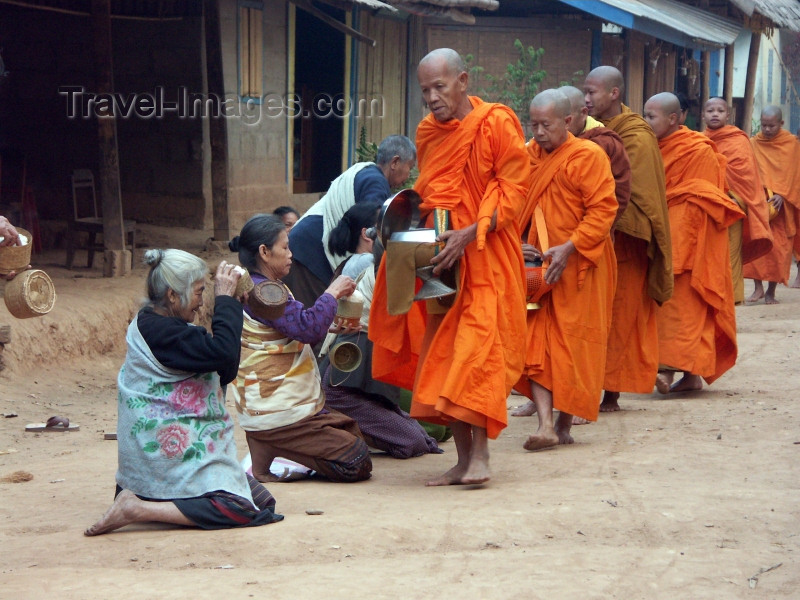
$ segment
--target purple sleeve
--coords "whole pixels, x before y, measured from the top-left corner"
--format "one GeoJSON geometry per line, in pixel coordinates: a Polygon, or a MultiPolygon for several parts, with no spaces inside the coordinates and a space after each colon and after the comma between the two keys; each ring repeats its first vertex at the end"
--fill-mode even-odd
{"type": "Polygon", "coordinates": [[[315,344],[323,340],[334,319],[337,307],[337,301],[331,294],[325,293],[320,296],[312,307],[305,309],[303,304],[290,297],[287,303],[283,317],[271,321],[261,319],[253,315],[246,305],[245,309],[249,315],[260,322],[272,327],[290,338],[308,344],[315,344]]]}

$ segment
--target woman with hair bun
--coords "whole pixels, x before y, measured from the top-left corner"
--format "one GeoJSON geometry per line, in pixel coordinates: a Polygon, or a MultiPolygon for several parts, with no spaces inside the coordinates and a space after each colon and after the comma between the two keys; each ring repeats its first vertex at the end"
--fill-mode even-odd
{"type": "Polygon", "coordinates": [[[401,399],[401,389],[375,380],[371,376],[372,344],[366,336],[375,279],[375,264],[380,262],[380,253],[375,261],[372,254],[383,250],[376,240],[379,205],[373,204],[356,204],[348,210],[338,224],[331,232],[328,243],[331,253],[341,256],[352,254],[342,265],[342,273],[355,279],[361,276],[357,289],[365,301],[361,319],[362,332],[358,333],[342,333],[328,336],[323,351],[327,351],[337,343],[348,342],[356,344],[361,351],[362,361],[356,369],[348,373],[341,371],[331,364],[327,356],[321,365],[323,390],[326,397],[326,405],[356,420],[367,444],[394,457],[403,459],[442,451],[434,438],[427,434],[423,427],[398,406],[401,399]]]}
{"type": "Polygon", "coordinates": [[[211,529],[264,525],[284,518],[274,513],[275,501],[266,488],[245,473],[238,462],[232,420],[225,407],[223,387],[235,378],[238,368],[242,322],[241,303],[233,297],[240,274],[235,266],[222,262],[216,270],[214,284],[216,297],[211,332],[192,324],[202,303],[208,265],[201,259],[181,250],[147,250],[144,261],[151,268],[147,278],[147,301],[127,329],[127,355],[118,377],[118,462],[116,499],[102,518],[84,532],[88,536],[100,535],[137,522],[160,522],[211,529]]]}
{"type": "MultiPolygon", "coordinates": [[[[317,363],[310,346],[323,340],[333,322],[337,307],[337,299],[351,294],[356,287],[351,277],[341,276],[334,280],[310,308],[295,300],[287,287],[288,299],[282,316],[268,319],[255,315],[249,306],[245,304],[239,372],[233,392],[240,423],[245,432],[251,456],[253,476],[260,481],[288,481],[292,477],[279,477],[269,472],[273,459],[282,457],[306,466],[318,475],[337,482],[356,482],[370,477],[372,464],[368,449],[355,422],[347,416],[326,410],[317,363]]],[[[255,286],[269,280],[285,287],[281,280],[292,268],[287,232],[282,222],[273,215],[259,214],[249,219],[238,236],[231,241],[229,248],[239,253],[240,264],[247,268],[255,286]]]]}

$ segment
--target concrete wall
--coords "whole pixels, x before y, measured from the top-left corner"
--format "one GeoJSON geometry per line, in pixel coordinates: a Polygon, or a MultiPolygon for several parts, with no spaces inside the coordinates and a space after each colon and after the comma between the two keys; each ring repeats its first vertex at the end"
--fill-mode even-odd
{"type": "MultiPolygon", "coordinates": [[[[290,197],[286,156],[287,122],[285,111],[275,110],[263,99],[261,104],[242,104],[238,114],[227,119],[228,149],[228,216],[231,236],[236,235],[246,220],[257,212],[270,212],[278,206],[289,203],[290,197]]],[[[264,35],[263,40],[263,94],[272,102],[286,97],[287,86],[287,5],[285,0],[265,0],[263,12],[264,35]]],[[[239,99],[238,5],[236,0],[223,0],[220,4],[220,14],[224,81],[226,98],[239,99]]]]}

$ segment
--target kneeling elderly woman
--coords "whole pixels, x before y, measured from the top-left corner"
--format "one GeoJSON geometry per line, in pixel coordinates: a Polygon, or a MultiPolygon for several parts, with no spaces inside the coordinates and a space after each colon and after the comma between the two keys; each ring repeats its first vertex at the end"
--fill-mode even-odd
{"type": "MultiPolygon", "coordinates": [[[[242,340],[242,356],[234,395],[240,423],[245,432],[252,459],[253,475],[260,481],[284,480],[271,474],[270,467],[275,458],[282,457],[304,465],[327,479],[338,482],[353,482],[370,478],[372,466],[368,448],[355,421],[344,415],[326,409],[317,363],[310,346],[324,339],[335,316],[338,298],[352,293],[356,286],[350,277],[339,276],[309,309],[289,295],[283,315],[272,320],[255,316],[246,304],[242,340]]],[[[247,268],[255,285],[268,280],[284,285],[280,280],[291,269],[291,257],[285,225],[272,215],[259,214],[252,217],[230,243],[231,250],[239,253],[240,264],[247,268]]]]}
{"type": "Polygon", "coordinates": [[[239,277],[232,264],[220,263],[215,276],[215,303],[211,333],[192,323],[203,302],[204,283],[209,269],[204,261],[186,252],[175,250],[147,250],[144,262],[152,267],[147,278],[148,301],[127,328],[127,355],[118,377],[118,447],[117,496],[111,507],[99,521],[85,531],[86,536],[99,535],[136,522],[160,522],[211,529],[264,525],[284,518],[274,513],[275,500],[261,484],[246,474],[238,462],[232,420],[227,411],[221,386],[235,379],[238,367],[242,321],[241,303],[232,297],[239,277]]]}

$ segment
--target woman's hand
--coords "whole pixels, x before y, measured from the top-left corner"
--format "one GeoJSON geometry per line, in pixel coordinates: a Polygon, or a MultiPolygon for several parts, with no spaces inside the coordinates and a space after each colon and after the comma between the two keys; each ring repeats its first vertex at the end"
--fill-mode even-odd
{"type": "Polygon", "coordinates": [[[0,215],[0,235],[3,239],[0,242],[0,246],[13,246],[19,244],[19,235],[15,227],[10,223],[6,217],[0,215]]]}
{"type": "Polygon", "coordinates": [[[354,280],[348,276],[340,275],[329,286],[325,291],[325,292],[330,294],[337,299],[351,295],[355,291],[356,287],[354,280]]]}
{"type": "Polygon", "coordinates": [[[214,278],[215,296],[219,296],[224,295],[233,297],[238,281],[241,275],[235,268],[235,265],[222,261],[217,268],[214,278]]]}
{"type": "Polygon", "coordinates": [[[334,322],[330,327],[328,331],[331,333],[338,335],[341,334],[349,334],[361,332],[363,328],[360,323],[356,326],[350,326],[338,324],[335,320],[334,322]]]}

